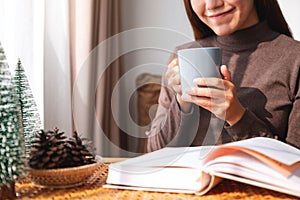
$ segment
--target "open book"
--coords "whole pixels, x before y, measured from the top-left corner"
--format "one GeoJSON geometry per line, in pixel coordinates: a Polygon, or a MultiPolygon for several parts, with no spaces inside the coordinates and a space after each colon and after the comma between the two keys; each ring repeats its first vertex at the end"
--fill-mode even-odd
{"type": "Polygon", "coordinates": [[[277,140],[260,137],[249,139],[217,146],[185,147],[168,147],[130,159],[116,163],[110,164],[107,183],[104,187],[167,192],[174,192],[193,193],[202,195],[206,193],[224,178],[233,180],[293,195],[300,197],[300,150],[277,140]]]}

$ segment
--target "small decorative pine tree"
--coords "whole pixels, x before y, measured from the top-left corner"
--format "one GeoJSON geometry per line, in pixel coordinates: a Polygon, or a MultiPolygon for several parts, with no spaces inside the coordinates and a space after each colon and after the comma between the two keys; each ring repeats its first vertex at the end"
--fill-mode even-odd
{"type": "Polygon", "coordinates": [[[11,189],[11,191],[14,191],[14,188],[8,186],[13,184],[15,179],[23,175],[25,162],[24,163],[24,158],[25,154],[22,128],[21,121],[20,111],[17,104],[17,99],[14,87],[8,65],[6,62],[6,58],[4,52],[0,42],[0,188],[1,198],[5,198],[5,193],[7,193],[7,189],[11,189]]]}
{"type": "Polygon", "coordinates": [[[20,60],[19,58],[17,65],[13,81],[14,85],[15,85],[16,91],[18,98],[18,103],[21,111],[22,117],[22,124],[24,131],[25,140],[26,154],[28,155],[30,154],[31,144],[32,141],[39,132],[41,129],[41,122],[36,103],[27,78],[24,69],[20,60]]]}

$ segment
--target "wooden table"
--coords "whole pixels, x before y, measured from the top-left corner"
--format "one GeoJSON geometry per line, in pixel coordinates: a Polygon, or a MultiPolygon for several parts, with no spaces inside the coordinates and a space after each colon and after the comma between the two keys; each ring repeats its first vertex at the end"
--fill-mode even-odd
{"type": "Polygon", "coordinates": [[[266,199],[277,200],[298,199],[298,198],[280,193],[244,184],[227,180],[222,181],[221,183],[204,196],[199,196],[187,194],[165,193],[141,191],[137,191],[113,189],[102,188],[102,186],[105,182],[107,177],[108,168],[106,164],[101,164],[93,176],[82,185],[72,188],[60,189],[42,188],[34,186],[34,184],[27,179],[23,180],[16,184],[16,191],[18,195],[18,199],[36,199],[40,200],[47,199],[57,200],[66,199],[87,199],[91,200],[95,199],[106,200],[115,200],[124,199],[137,200],[141,199],[146,200],[155,200],[159,199],[166,200],[196,200],[200,199],[207,200],[215,200],[240,199],[253,200],[266,199]]]}

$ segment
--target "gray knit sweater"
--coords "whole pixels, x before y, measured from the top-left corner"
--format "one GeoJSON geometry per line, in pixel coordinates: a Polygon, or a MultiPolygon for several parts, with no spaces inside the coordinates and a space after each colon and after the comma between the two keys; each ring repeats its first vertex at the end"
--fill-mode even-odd
{"type": "MultiPolygon", "coordinates": [[[[171,90],[167,88],[166,80],[163,75],[162,86],[159,101],[159,106],[155,118],[152,123],[147,145],[148,151],[156,150],[166,146],[182,146],[211,145],[229,142],[259,136],[276,138],[300,148],[300,47],[300,43],[284,35],[275,32],[270,29],[265,21],[254,26],[237,32],[228,36],[212,36],[196,42],[192,42],[179,47],[177,49],[198,47],[203,46],[216,46],[222,48],[222,64],[226,64],[231,73],[233,81],[237,90],[237,95],[241,103],[246,109],[246,111],[241,119],[237,123],[232,126],[221,120],[208,111],[195,105],[190,113],[186,114],[181,112],[180,108],[176,100],[175,93],[171,90]]],[[[173,54],[171,58],[177,55],[173,54]]]]}

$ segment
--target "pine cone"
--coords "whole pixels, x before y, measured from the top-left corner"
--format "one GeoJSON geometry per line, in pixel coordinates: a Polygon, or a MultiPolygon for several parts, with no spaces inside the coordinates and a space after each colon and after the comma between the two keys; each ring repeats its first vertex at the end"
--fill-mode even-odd
{"type": "Polygon", "coordinates": [[[90,142],[89,144],[87,139],[81,139],[76,131],[74,131],[73,136],[66,141],[65,146],[68,156],[64,163],[64,167],[75,166],[79,166],[88,164],[95,163],[95,157],[94,150],[90,142]]]}
{"type": "Polygon", "coordinates": [[[30,152],[29,166],[36,169],[50,169],[59,168],[62,163],[63,163],[65,158],[67,155],[65,152],[65,146],[64,148],[66,136],[64,136],[64,132],[59,132],[59,129],[55,128],[53,131],[49,131],[45,132],[46,131],[42,130],[38,133],[37,137],[33,142],[32,140],[31,154],[30,152]]]}
{"type": "Polygon", "coordinates": [[[86,139],[81,139],[75,130],[72,137],[67,139],[63,132],[59,132],[59,129],[56,128],[52,131],[47,131],[41,130],[38,134],[36,139],[32,141],[31,154],[30,152],[29,167],[36,169],[52,169],[72,167],[95,163],[96,161],[94,152],[96,152],[92,145],[90,141],[86,139]]]}

